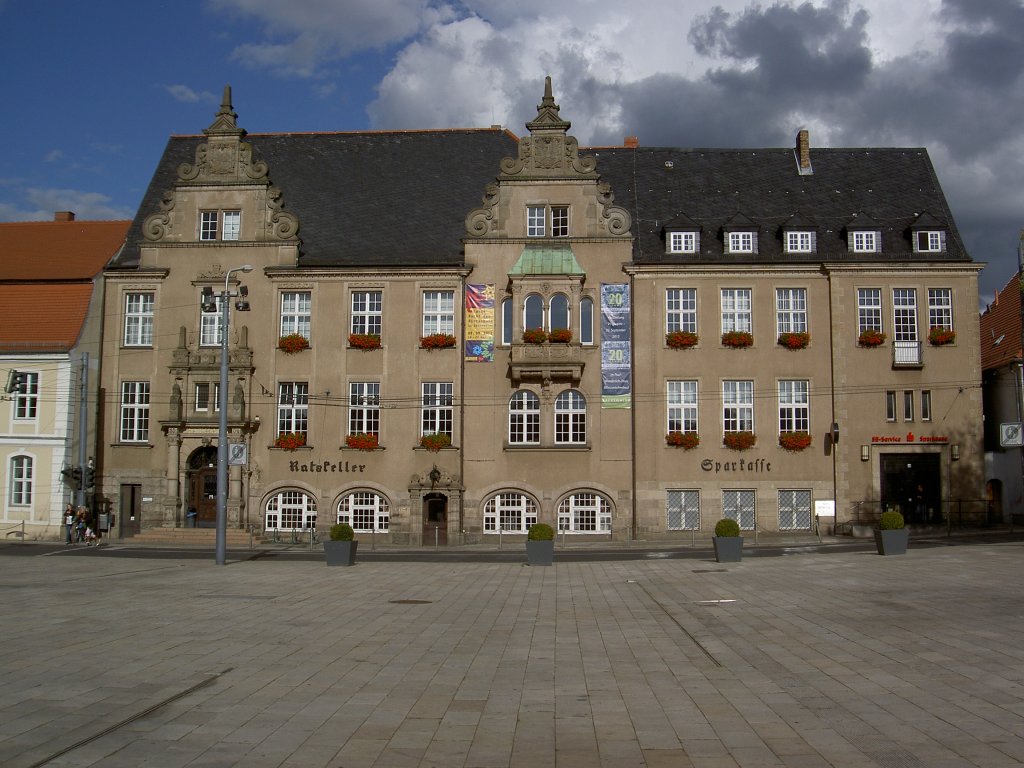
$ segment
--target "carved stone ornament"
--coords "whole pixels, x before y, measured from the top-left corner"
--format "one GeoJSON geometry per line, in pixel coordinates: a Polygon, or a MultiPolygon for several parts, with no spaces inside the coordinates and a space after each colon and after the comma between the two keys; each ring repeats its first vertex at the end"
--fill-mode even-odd
{"type": "Polygon", "coordinates": [[[607,182],[603,182],[598,185],[599,202],[602,206],[602,222],[611,235],[621,235],[628,234],[631,226],[631,216],[626,209],[613,205],[614,197],[610,186],[607,182]]]}
{"type": "Polygon", "coordinates": [[[482,200],[484,207],[471,211],[466,217],[466,228],[468,233],[478,237],[486,235],[494,225],[494,210],[499,198],[499,185],[490,182],[486,187],[482,200]]]}

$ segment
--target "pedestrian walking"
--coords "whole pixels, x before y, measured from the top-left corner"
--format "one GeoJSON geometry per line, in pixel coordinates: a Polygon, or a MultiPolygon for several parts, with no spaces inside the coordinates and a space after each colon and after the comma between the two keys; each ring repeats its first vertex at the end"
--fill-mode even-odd
{"type": "Polygon", "coordinates": [[[85,529],[86,531],[85,511],[85,507],[80,507],[75,524],[76,542],[85,542],[85,529]]]}
{"type": "Polygon", "coordinates": [[[66,509],[63,517],[63,521],[66,528],[66,546],[73,545],[73,528],[76,521],[76,516],[72,506],[69,502],[66,509]]]}

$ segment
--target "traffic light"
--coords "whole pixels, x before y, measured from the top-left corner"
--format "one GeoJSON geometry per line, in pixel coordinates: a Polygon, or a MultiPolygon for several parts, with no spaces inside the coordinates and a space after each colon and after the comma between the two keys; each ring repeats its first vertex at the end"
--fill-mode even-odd
{"type": "Polygon", "coordinates": [[[79,466],[73,466],[71,467],[66,467],[61,470],[61,473],[65,481],[75,490],[81,489],[81,485],[83,478],[82,468],[79,466]]]}
{"type": "Polygon", "coordinates": [[[88,489],[94,487],[95,483],[95,468],[92,466],[86,466],[84,473],[84,483],[83,487],[88,489]]]}
{"type": "Polygon", "coordinates": [[[6,393],[11,394],[15,393],[24,394],[25,374],[13,369],[10,370],[6,387],[6,393]]]}

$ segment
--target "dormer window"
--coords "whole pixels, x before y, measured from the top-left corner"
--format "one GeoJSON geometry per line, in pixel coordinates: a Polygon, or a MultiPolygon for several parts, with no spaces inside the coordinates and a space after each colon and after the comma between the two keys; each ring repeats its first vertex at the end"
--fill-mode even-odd
{"type": "Polygon", "coordinates": [[[697,253],[697,232],[686,232],[676,231],[668,233],[668,253],[697,253]]]}
{"type": "Polygon", "coordinates": [[[547,237],[550,229],[550,237],[569,237],[569,207],[564,205],[532,205],[527,207],[527,237],[547,237]]]}
{"type": "Polygon", "coordinates": [[[240,211],[227,211],[205,210],[200,212],[200,241],[235,241],[240,239],[240,211]]]}
{"type": "Polygon", "coordinates": [[[754,253],[755,249],[755,242],[754,233],[750,231],[739,231],[735,232],[729,232],[727,236],[728,248],[728,253],[754,253]]]}
{"type": "Polygon", "coordinates": [[[854,231],[850,233],[850,244],[853,252],[858,253],[874,253],[880,250],[879,245],[880,239],[877,231],[854,231]]]}
{"type": "Polygon", "coordinates": [[[814,251],[815,239],[815,233],[811,231],[788,231],[785,233],[786,243],[786,253],[810,253],[814,251]]]}
{"type": "Polygon", "coordinates": [[[914,251],[920,253],[939,253],[944,251],[944,242],[945,244],[944,232],[936,230],[920,230],[913,233],[914,243],[914,251]]]}

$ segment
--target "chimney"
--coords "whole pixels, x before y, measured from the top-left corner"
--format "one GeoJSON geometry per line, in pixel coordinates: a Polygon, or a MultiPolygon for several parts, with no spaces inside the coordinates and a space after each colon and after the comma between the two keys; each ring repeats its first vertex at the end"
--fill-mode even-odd
{"type": "Polygon", "coordinates": [[[623,147],[628,148],[636,149],[639,145],[639,141],[637,136],[626,136],[624,138],[623,147]]]}
{"type": "Polygon", "coordinates": [[[75,213],[71,211],[57,211],[54,215],[54,222],[71,222],[75,221],[75,213]]]}
{"type": "Polygon", "coordinates": [[[802,129],[797,133],[796,149],[799,166],[799,174],[804,175],[813,173],[810,160],[809,141],[809,133],[806,129],[802,129]]]}

